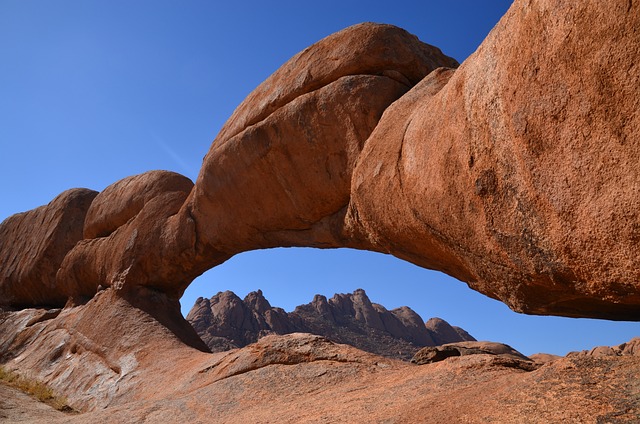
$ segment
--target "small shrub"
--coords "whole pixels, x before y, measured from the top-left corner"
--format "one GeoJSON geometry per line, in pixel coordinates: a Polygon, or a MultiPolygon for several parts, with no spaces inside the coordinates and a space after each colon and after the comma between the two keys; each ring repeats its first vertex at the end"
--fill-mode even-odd
{"type": "Polygon", "coordinates": [[[17,389],[32,396],[38,400],[47,404],[60,411],[67,412],[76,412],[67,403],[67,398],[56,396],[53,390],[42,382],[33,379],[29,379],[18,375],[17,373],[5,370],[4,367],[0,366],[0,380],[17,389]]]}

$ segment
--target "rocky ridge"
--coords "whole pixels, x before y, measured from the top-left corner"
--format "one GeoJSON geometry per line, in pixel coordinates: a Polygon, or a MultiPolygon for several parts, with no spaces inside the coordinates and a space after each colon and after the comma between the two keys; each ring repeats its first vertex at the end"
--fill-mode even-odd
{"type": "Polygon", "coordinates": [[[420,316],[408,306],[389,311],[381,305],[371,302],[364,290],[359,289],[350,294],[336,294],[330,299],[317,294],[311,303],[299,306],[289,313],[280,308],[272,307],[260,290],[249,293],[243,301],[231,291],[218,293],[209,299],[199,297],[186,318],[213,353],[243,347],[271,334],[309,333],[319,335],[335,342],[350,345],[362,350],[384,356],[408,360],[422,347],[462,341],[476,341],[467,332],[438,318],[432,318],[425,324],[420,316]]]}

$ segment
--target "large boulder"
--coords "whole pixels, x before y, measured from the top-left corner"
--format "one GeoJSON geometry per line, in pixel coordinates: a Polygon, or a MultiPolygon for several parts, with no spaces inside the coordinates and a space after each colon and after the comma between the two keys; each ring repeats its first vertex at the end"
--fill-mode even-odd
{"type": "Polygon", "coordinates": [[[640,238],[640,135],[640,67],[635,65],[640,47],[640,13],[628,2],[515,1],[516,2],[475,53],[458,70],[432,73],[387,110],[360,155],[353,176],[350,221],[370,242],[373,249],[388,252],[422,266],[441,270],[469,284],[472,288],[502,301],[518,312],[640,320],[640,271],[637,249],[640,238]]]}
{"type": "Polygon", "coordinates": [[[11,216],[0,224],[0,305],[24,306],[32,305],[63,306],[68,297],[75,290],[64,282],[56,282],[56,274],[65,256],[82,237],[86,213],[98,192],[86,189],[71,189],[60,194],[47,205],[22,213],[11,216]]]}
{"type": "Polygon", "coordinates": [[[86,238],[66,257],[58,277],[75,285],[94,289],[99,285],[124,289],[137,286],[153,287],[177,300],[194,277],[242,251],[265,247],[303,245],[337,248],[346,242],[342,234],[343,222],[350,196],[351,174],[363,146],[385,109],[428,73],[440,66],[457,66],[457,62],[403,30],[389,25],[361,24],[327,37],[288,61],[243,102],[219,134],[206,157],[194,190],[179,176],[155,172],[123,180],[106,189],[96,200],[85,229],[86,238]]]}
{"type": "Polygon", "coordinates": [[[149,201],[158,196],[168,192],[177,192],[190,193],[194,183],[187,177],[170,171],[156,170],[128,177],[110,185],[97,195],[91,204],[86,217],[83,233],[84,239],[90,239],[108,236],[138,214],[149,201]]]}
{"type": "Polygon", "coordinates": [[[181,231],[170,231],[169,223],[180,208],[191,191],[193,184],[187,177],[169,171],[151,171],[123,179],[109,186],[97,196],[89,209],[83,231],[85,236],[66,257],[60,266],[58,281],[76,287],[75,298],[95,293],[98,286],[132,290],[137,286],[148,286],[167,294],[176,301],[191,281],[186,275],[185,268],[191,270],[193,263],[192,252],[195,235],[194,222],[188,219],[180,223],[181,231]],[[189,259],[180,261],[184,254],[189,259]]]}
{"type": "Polygon", "coordinates": [[[436,345],[439,345],[451,343],[459,341],[476,341],[476,339],[460,327],[452,326],[446,321],[437,317],[429,319],[425,324],[425,326],[429,331],[436,345]]]}
{"type": "MultiPolygon", "coordinates": [[[[532,360],[506,344],[494,342],[482,341],[466,341],[462,342],[450,343],[439,346],[426,347],[417,352],[410,361],[418,365],[422,365],[441,361],[450,357],[473,355],[495,355],[507,359],[518,361],[523,361],[529,363],[533,362],[532,360]]],[[[520,364],[521,367],[530,368],[532,364],[520,364]]]]}
{"type": "Polygon", "coordinates": [[[250,94],[223,127],[205,158],[194,191],[182,212],[199,222],[198,237],[204,249],[232,254],[251,249],[280,246],[338,247],[347,243],[342,233],[345,209],[349,202],[352,172],[363,146],[386,108],[425,76],[438,67],[456,67],[457,62],[403,30],[389,25],[366,23],[351,27],[325,38],[292,58],[250,94]]]}

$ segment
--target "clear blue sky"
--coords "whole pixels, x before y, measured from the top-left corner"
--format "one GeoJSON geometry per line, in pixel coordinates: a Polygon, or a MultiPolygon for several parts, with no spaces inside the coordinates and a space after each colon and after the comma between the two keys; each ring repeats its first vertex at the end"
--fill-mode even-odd
{"type": "MultiPolygon", "coordinates": [[[[461,61],[473,52],[510,5],[511,1],[403,1],[243,2],[140,0],[74,0],[0,0],[0,218],[45,204],[62,191],[75,186],[99,190],[124,177],[153,169],[169,169],[195,179],[202,160],[219,128],[247,94],[291,56],[316,41],[347,26],[369,20],[399,25],[461,61]]],[[[477,338],[505,342],[528,354],[542,351],[561,354],[602,344],[618,344],[640,334],[640,324],[528,316],[512,313],[507,307],[468,289],[463,283],[380,254],[344,250],[278,249],[245,253],[206,273],[192,284],[182,300],[185,314],[198,296],[209,297],[221,290],[232,290],[241,296],[261,288],[272,304],[290,310],[298,304],[310,302],[316,292],[327,296],[364,287],[373,301],[390,308],[409,305],[425,319],[436,315],[467,330],[477,338]]]]}

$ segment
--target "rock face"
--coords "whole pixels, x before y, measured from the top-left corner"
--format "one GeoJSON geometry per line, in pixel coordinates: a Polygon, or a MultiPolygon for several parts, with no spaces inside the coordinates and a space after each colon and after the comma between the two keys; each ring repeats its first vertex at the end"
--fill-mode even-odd
{"type": "Polygon", "coordinates": [[[348,203],[353,168],[363,145],[385,109],[428,73],[441,66],[458,66],[457,62],[403,30],[389,25],[361,24],[325,38],[288,61],[243,102],[216,139],[200,173],[198,186],[192,189],[188,180],[173,173],[154,171],[117,182],[103,192],[92,207],[85,227],[84,239],[74,247],[60,267],[58,279],[74,289],[74,298],[89,297],[99,286],[136,291],[135,287],[151,287],[177,300],[191,281],[204,271],[247,249],[285,245],[335,246],[343,243],[333,223],[342,221],[348,203]],[[234,171],[248,168],[251,172],[234,171]]]}
{"type": "MultiPolygon", "coordinates": [[[[388,25],[360,24],[330,36],[295,56],[247,98],[220,132],[206,157],[195,185],[173,173],[153,172],[119,181],[99,195],[83,188],[65,192],[46,206],[8,218],[0,226],[0,362],[52,385],[87,414],[46,420],[50,422],[207,422],[214,418],[227,422],[257,422],[283,416],[291,422],[368,420],[382,422],[566,422],[639,422],[638,343],[577,353],[528,370],[499,355],[462,355],[462,346],[441,349],[461,356],[419,367],[367,353],[311,335],[268,336],[242,349],[212,355],[180,314],[178,299],[195,276],[242,251],[279,246],[350,247],[389,253],[427,268],[440,269],[519,312],[640,321],[640,267],[636,248],[640,242],[640,65],[640,15],[637,2],[517,0],[477,51],[455,71],[456,62],[402,30],[388,25]]],[[[357,295],[316,299],[298,312],[299,316],[346,316],[372,329],[422,338],[421,322],[408,309],[388,312],[357,295]]],[[[258,295],[241,302],[275,328],[286,328],[286,319],[258,295]]],[[[233,318],[243,307],[228,306],[233,318]]]]}
{"type": "Polygon", "coordinates": [[[198,298],[186,318],[209,348],[214,352],[224,351],[248,345],[269,334],[286,334],[296,332],[300,326],[295,324],[285,311],[279,308],[273,308],[263,296],[261,291],[249,293],[244,301],[230,291],[215,294],[211,299],[198,298]]]}
{"type": "Polygon", "coordinates": [[[155,198],[167,193],[176,192],[189,193],[193,186],[193,182],[180,174],[166,171],[150,171],[145,173],[129,177],[114,183],[98,194],[92,202],[87,214],[83,230],[83,239],[90,239],[107,237],[143,210],[144,206],[155,198]]]}
{"type": "MultiPolygon", "coordinates": [[[[162,374],[182,360],[186,367],[192,358],[212,356],[190,326],[179,328],[167,318],[171,314],[158,312],[173,307],[157,295],[143,294],[153,306],[145,308],[153,311],[153,315],[144,310],[145,305],[132,304],[113,289],[107,289],[100,292],[85,304],[56,310],[28,309],[11,312],[0,312],[0,363],[10,370],[15,370],[33,379],[45,382],[80,410],[92,410],[152,397],[158,383],[166,383],[162,374]]],[[[180,377],[175,376],[173,384],[179,384],[180,377]]]]}
{"type": "Polygon", "coordinates": [[[640,45],[640,12],[630,2],[600,3],[591,1],[582,3],[517,0],[479,48],[457,71],[433,72],[387,110],[360,155],[352,180],[351,219],[377,247],[425,267],[440,269],[468,283],[472,288],[502,301],[518,312],[640,320],[640,268],[636,251],[640,238],[639,196],[640,108],[637,88],[640,84],[640,69],[633,64],[640,45]]]}
{"type": "Polygon", "coordinates": [[[210,349],[217,352],[245,346],[256,341],[269,334],[287,334],[297,332],[311,333],[322,336],[339,343],[348,344],[362,350],[381,355],[401,359],[410,359],[421,347],[461,341],[474,341],[475,339],[462,329],[456,329],[443,320],[436,318],[429,320],[426,326],[418,314],[406,306],[389,311],[382,306],[371,302],[364,290],[358,289],[352,294],[337,294],[329,300],[318,294],[311,303],[299,306],[291,313],[270,305],[260,290],[250,293],[242,300],[230,291],[222,292],[209,299],[199,298],[186,318],[210,349]],[[438,326],[428,324],[438,321],[438,326]]]}
{"type": "Polygon", "coordinates": [[[588,356],[592,357],[623,356],[640,356],[640,337],[636,337],[629,341],[620,345],[612,347],[604,346],[594,347],[593,349],[576,352],[572,352],[567,355],[569,357],[573,357],[588,356]]]}
{"type": "MultiPolygon", "coordinates": [[[[547,365],[524,367],[525,361],[485,353],[453,357],[441,362],[419,366],[374,355],[309,334],[270,335],[249,346],[221,353],[208,354],[193,350],[180,343],[168,332],[127,305],[111,298],[113,289],[107,289],[87,304],[62,311],[57,317],[25,326],[26,319],[38,311],[26,310],[3,314],[0,321],[1,340],[13,339],[12,345],[26,349],[4,364],[10,369],[29,363],[32,377],[53,376],[51,383],[84,413],[77,415],[43,412],[9,392],[0,402],[23,409],[19,415],[34,423],[166,423],[187,422],[202,423],[216,421],[234,423],[259,422],[358,422],[364,416],[374,422],[414,423],[419,422],[524,422],[637,422],[640,418],[638,399],[640,392],[637,382],[640,358],[637,354],[597,356],[584,354],[561,358],[547,365]],[[99,306],[104,302],[110,304],[114,313],[120,315],[121,329],[114,330],[99,306]],[[81,314],[96,314],[94,324],[75,327],[81,314]],[[45,370],[37,367],[44,363],[49,364],[45,370]]],[[[611,347],[616,352],[632,352],[624,347],[611,347]]],[[[3,345],[0,355],[7,355],[3,345]]]]}
{"type": "Polygon", "coordinates": [[[74,290],[64,281],[56,281],[56,275],[65,256],[82,238],[83,227],[86,213],[98,192],[86,189],[71,189],[59,195],[47,205],[30,211],[11,216],[0,224],[0,305],[12,305],[18,307],[25,305],[63,305],[74,290]]]}
{"type": "Polygon", "coordinates": [[[61,264],[58,279],[76,287],[78,296],[94,295],[97,286],[112,287],[133,292],[140,287],[148,287],[161,291],[177,302],[183,291],[191,280],[185,277],[185,264],[179,261],[185,253],[175,246],[188,250],[194,243],[194,232],[188,230],[194,221],[185,220],[182,232],[172,232],[167,229],[193,187],[193,183],[184,176],[169,171],[150,171],[142,174],[126,178],[111,185],[98,195],[90,207],[83,230],[84,239],[76,245],[61,264]]]}
{"type": "Polygon", "coordinates": [[[352,172],[363,146],[386,108],[426,75],[440,67],[456,67],[458,63],[410,34],[393,26],[367,23],[351,27],[325,38],[292,58],[250,94],[223,127],[205,158],[194,192],[185,206],[199,224],[199,241],[210,249],[233,254],[249,249],[292,245],[326,247],[343,246],[342,223],[349,200],[352,172]],[[245,173],[230,173],[234,169],[252,169],[245,173]]]}
{"type": "Polygon", "coordinates": [[[450,343],[439,346],[431,347],[426,347],[417,352],[411,360],[411,362],[420,365],[438,362],[451,357],[481,354],[486,355],[495,355],[507,359],[514,360],[513,365],[524,369],[530,371],[534,369],[533,361],[529,358],[507,345],[501,343],[481,341],[466,341],[468,342],[450,343]],[[523,364],[519,363],[522,361],[526,362],[523,364]]]}
{"type": "Polygon", "coordinates": [[[429,319],[425,324],[426,327],[430,334],[432,339],[436,345],[440,345],[454,342],[455,341],[476,341],[473,337],[463,329],[459,327],[453,326],[441,318],[434,317],[429,319]]]}
{"type": "MultiPolygon", "coordinates": [[[[456,61],[397,27],[369,23],[357,25],[323,39],[291,59],[247,97],[220,132],[206,156],[196,184],[171,173],[151,173],[117,182],[96,200],[84,230],[84,239],[72,248],[61,263],[49,301],[61,306],[67,295],[84,302],[100,286],[135,292],[138,286],[160,291],[176,302],[194,277],[242,251],[280,246],[351,247],[389,253],[418,265],[443,271],[524,313],[640,320],[640,269],[635,251],[640,239],[639,155],[640,109],[637,93],[640,71],[632,61],[640,45],[640,17],[631,3],[564,3],[517,0],[474,55],[458,69],[456,61]]],[[[3,303],[15,306],[39,304],[44,300],[19,291],[20,284],[2,282],[3,303]]],[[[10,257],[25,256],[23,247],[3,243],[10,257]]],[[[38,261],[23,266],[34,269],[41,265],[38,261]]]]}

